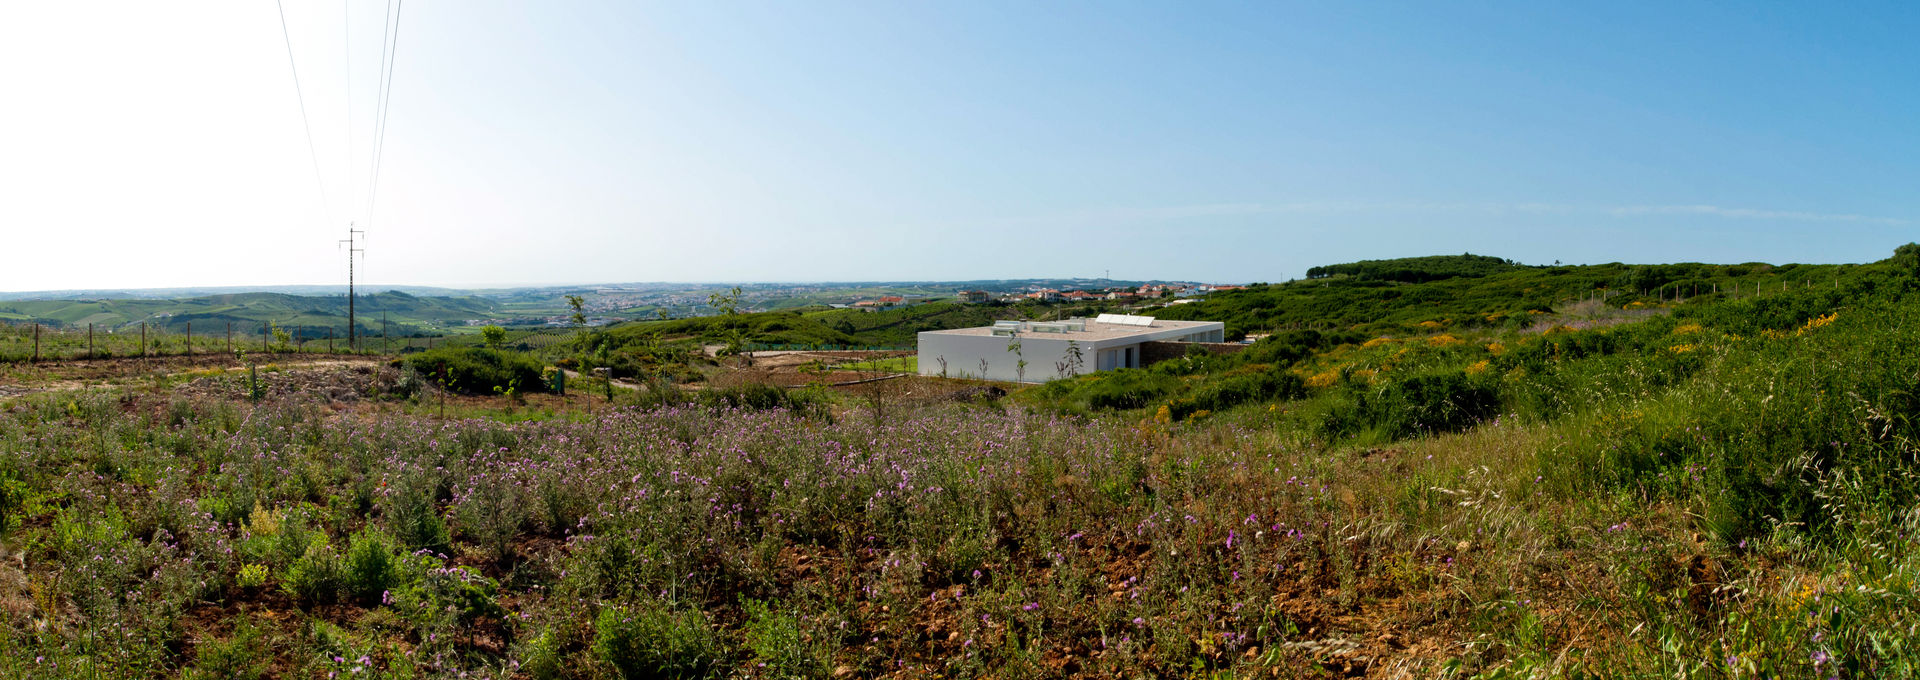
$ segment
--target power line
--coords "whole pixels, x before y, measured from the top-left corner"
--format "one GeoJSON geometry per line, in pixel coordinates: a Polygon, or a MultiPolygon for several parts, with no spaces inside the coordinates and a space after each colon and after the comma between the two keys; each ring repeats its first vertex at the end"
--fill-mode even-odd
{"type": "Polygon", "coordinates": [[[284,7],[281,0],[275,0],[278,9],[291,70],[302,115],[303,127],[309,147],[311,159],[322,202],[323,214],[327,209],[330,202],[327,196],[325,185],[318,161],[317,153],[306,108],[304,104],[304,96],[300,83],[284,14],[284,7]]]}
{"type": "Polygon", "coordinates": [[[387,118],[390,108],[393,64],[397,59],[397,47],[400,15],[403,9],[404,0],[398,0],[391,15],[392,31],[383,47],[385,72],[378,101],[377,114],[379,118],[376,128],[374,142],[373,163],[368,192],[367,213],[370,225],[377,196],[378,183],[384,151],[384,138],[387,125],[387,118]]]}

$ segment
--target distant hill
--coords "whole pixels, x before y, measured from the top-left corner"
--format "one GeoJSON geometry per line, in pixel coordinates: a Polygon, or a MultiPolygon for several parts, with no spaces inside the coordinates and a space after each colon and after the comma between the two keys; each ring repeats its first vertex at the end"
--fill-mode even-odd
{"type": "MultiPolygon", "coordinates": [[[[265,324],[274,323],[286,327],[332,328],[345,335],[349,305],[345,296],[305,296],[268,292],[243,292],[174,299],[127,298],[26,300],[0,301],[0,320],[78,327],[90,324],[108,330],[145,323],[173,332],[183,332],[188,324],[194,324],[198,333],[211,333],[231,322],[237,329],[252,333],[265,324]]],[[[383,313],[394,334],[417,332],[420,326],[462,323],[469,319],[493,317],[502,314],[500,303],[480,297],[424,297],[397,291],[358,295],[355,304],[358,324],[364,334],[378,331],[383,313]]]]}
{"type": "Polygon", "coordinates": [[[1525,265],[1496,257],[1469,254],[1449,255],[1363,261],[1314,267],[1307,270],[1306,275],[1311,280],[1341,275],[1362,279],[1416,283],[1460,277],[1479,277],[1525,269],[1525,265]]]}
{"type": "Polygon", "coordinates": [[[1762,287],[1830,285],[1840,270],[1860,265],[1770,265],[1762,263],[1727,265],[1688,263],[1653,265],[1602,264],[1596,265],[1533,267],[1484,256],[1439,256],[1362,262],[1313,268],[1318,277],[1282,284],[1258,285],[1213,293],[1204,300],[1148,312],[1160,318],[1225,321],[1229,335],[1300,328],[1353,330],[1386,333],[1439,328],[1525,326],[1532,316],[1581,299],[1604,298],[1606,306],[1617,308],[1638,302],[1650,304],[1680,296],[1694,298],[1762,287]]]}

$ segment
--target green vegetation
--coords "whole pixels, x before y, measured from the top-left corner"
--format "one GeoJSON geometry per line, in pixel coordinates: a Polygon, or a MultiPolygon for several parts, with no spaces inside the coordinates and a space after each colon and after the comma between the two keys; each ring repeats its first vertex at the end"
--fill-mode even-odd
{"type": "Polygon", "coordinates": [[[538,392],[547,390],[540,362],[525,355],[492,349],[470,348],[442,348],[409,355],[402,360],[403,365],[451,390],[471,394],[491,394],[501,392],[538,392]]]}
{"type": "MultiPolygon", "coordinates": [[[[0,677],[532,677],[536,678],[737,677],[1915,677],[1920,639],[1920,418],[1920,245],[1882,262],[1846,267],[1700,268],[1655,288],[1709,275],[1762,288],[1670,298],[1624,291],[1602,302],[1554,277],[1661,277],[1678,271],[1620,266],[1510,272],[1391,285],[1410,297],[1477,281],[1529,305],[1524,283],[1572,292],[1521,322],[1444,323],[1386,299],[1377,309],[1402,319],[1375,325],[1301,323],[1230,355],[1194,354],[1150,366],[1015,388],[1027,408],[901,399],[852,418],[824,394],[747,384],[682,392],[663,381],[590,418],[437,418],[414,406],[95,390],[12,398],[0,412],[0,514],[11,559],[0,560],[0,677]]],[[[663,359],[672,343],[648,333],[616,347],[617,329],[584,332],[573,350],[663,359]]]]}
{"type": "Polygon", "coordinates": [[[902,373],[918,373],[918,356],[908,356],[892,357],[863,361],[851,362],[834,365],[834,369],[858,371],[878,371],[902,373]]]}
{"type": "Polygon", "coordinates": [[[1523,329],[1541,322],[1537,317],[1586,299],[1595,303],[1584,312],[1638,310],[1683,299],[1697,303],[1778,293],[1789,288],[1832,287],[1854,267],[1846,265],[1713,265],[1701,264],[1526,267],[1504,264],[1478,274],[1458,273],[1468,268],[1453,256],[1365,262],[1319,268],[1379,273],[1371,277],[1338,276],[1216,292],[1200,302],[1167,307],[1150,313],[1161,318],[1225,321],[1229,338],[1262,331],[1287,329],[1356,330],[1377,334],[1451,329],[1523,329]]]}
{"type": "MultiPolygon", "coordinates": [[[[0,300],[0,319],[81,328],[93,323],[99,330],[124,329],[142,322],[169,333],[183,333],[190,323],[199,334],[223,333],[227,323],[232,323],[238,332],[257,334],[262,325],[272,321],[288,328],[303,327],[316,330],[314,337],[324,337],[327,328],[333,329],[337,338],[346,338],[347,302],[345,295],[307,296],[274,293],[237,293],[178,299],[0,300]]],[[[421,325],[459,323],[467,319],[496,317],[504,314],[497,303],[481,297],[423,297],[395,291],[361,294],[355,302],[361,336],[379,336],[381,314],[386,314],[394,335],[416,331],[421,325]]]]}
{"type": "Polygon", "coordinates": [[[856,344],[885,347],[914,347],[918,332],[990,325],[996,320],[1018,318],[1021,308],[1017,306],[936,302],[870,312],[854,309],[842,309],[808,312],[806,316],[855,339],[856,344]]]}
{"type": "Polygon", "coordinates": [[[1306,277],[1312,279],[1343,275],[1354,278],[1412,283],[1421,283],[1457,277],[1478,277],[1524,269],[1523,265],[1502,258],[1465,254],[1457,256],[1435,256],[1381,260],[1367,260],[1358,262],[1314,267],[1307,270],[1306,277]]]}

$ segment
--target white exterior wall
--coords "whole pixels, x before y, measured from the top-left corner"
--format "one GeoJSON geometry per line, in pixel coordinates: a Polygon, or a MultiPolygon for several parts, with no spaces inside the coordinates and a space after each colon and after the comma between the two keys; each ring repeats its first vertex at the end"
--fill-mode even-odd
{"type": "MultiPolygon", "coordinates": [[[[1016,338],[998,336],[960,335],[921,332],[918,336],[919,373],[934,377],[941,374],[940,358],[945,358],[947,377],[983,378],[989,380],[1012,382],[1020,377],[1019,361],[1023,358],[1027,363],[1023,377],[1028,382],[1043,382],[1057,377],[1057,363],[1066,361],[1069,348],[1067,340],[1060,338],[1033,337],[1041,334],[1022,334],[1017,338],[1021,348],[1018,357],[1007,348],[1016,338]],[[983,376],[981,362],[984,358],[988,364],[983,376]]],[[[1081,342],[1083,364],[1080,373],[1093,372],[1092,348],[1081,342]]]]}
{"type": "MultiPolygon", "coordinates": [[[[1061,377],[1057,365],[1067,361],[1071,338],[1066,334],[1023,332],[1016,337],[962,334],[932,331],[918,334],[918,365],[920,375],[937,376],[942,375],[940,359],[944,358],[947,377],[961,377],[1013,382],[1021,377],[1018,361],[1025,358],[1024,380],[1031,383],[1044,382],[1061,377]],[[1017,357],[1007,346],[1017,338],[1022,351],[1017,357]],[[987,363],[983,376],[982,359],[987,363]]],[[[1143,329],[1141,334],[1101,340],[1073,340],[1081,354],[1079,375],[1125,367],[1140,367],[1139,344],[1146,341],[1177,341],[1220,342],[1224,334],[1224,324],[1214,323],[1206,326],[1172,329],[1143,329]]]]}

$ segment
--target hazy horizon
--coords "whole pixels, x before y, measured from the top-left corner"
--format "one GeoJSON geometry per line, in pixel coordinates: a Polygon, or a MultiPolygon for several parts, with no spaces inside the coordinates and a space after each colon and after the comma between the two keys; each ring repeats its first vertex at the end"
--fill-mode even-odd
{"type": "Polygon", "coordinates": [[[1298,279],[1309,266],[1357,260],[1474,252],[1527,262],[1867,262],[1887,257],[1920,223],[1920,66],[1906,41],[1920,28],[1916,5],[1782,6],[1305,5],[1204,3],[1043,6],[1016,3],[878,4],[407,3],[399,18],[378,183],[372,168],[385,37],[394,25],[379,2],[286,3],[284,20],[273,4],[17,3],[0,8],[0,86],[13,105],[0,112],[0,199],[8,244],[0,292],[344,284],[346,224],[369,225],[366,287],[505,288],[614,282],[811,282],[1098,278],[1247,282],[1298,279]]]}

